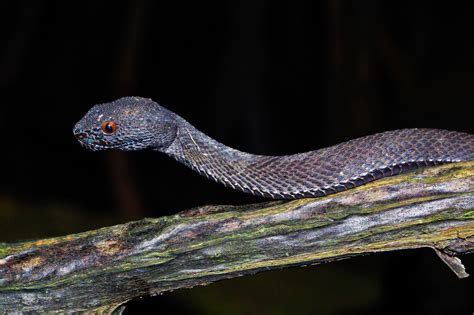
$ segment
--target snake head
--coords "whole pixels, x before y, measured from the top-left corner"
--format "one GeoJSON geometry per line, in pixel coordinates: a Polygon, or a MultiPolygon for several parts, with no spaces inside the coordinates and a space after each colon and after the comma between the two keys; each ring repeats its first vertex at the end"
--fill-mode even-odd
{"type": "Polygon", "coordinates": [[[96,105],[89,110],[86,114],[75,126],[73,132],[75,136],[82,146],[94,151],[113,149],[127,151],[138,150],[150,148],[160,150],[164,150],[172,143],[176,136],[177,126],[173,113],[167,110],[152,100],[138,97],[124,97],[112,102],[96,105]]]}

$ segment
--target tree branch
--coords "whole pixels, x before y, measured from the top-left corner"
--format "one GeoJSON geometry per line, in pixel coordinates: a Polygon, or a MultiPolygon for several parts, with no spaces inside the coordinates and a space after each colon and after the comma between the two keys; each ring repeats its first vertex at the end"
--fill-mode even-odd
{"type": "Polygon", "coordinates": [[[143,220],[87,232],[49,239],[13,244],[0,244],[0,310],[5,312],[18,311],[35,311],[39,312],[100,310],[109,312],[121,304],[137,296],[155,294],[175,289],[205,284],[218,280],[250,274],[269,269],[314,264],[375,252],[430,247],[461,277],[468,276],[456,255],[474,252],[474,162],[466,162],[425,169],[381,180],[344,192],[320,198],[273,202],[242,206],[206,206],[182,212],[172,216],[143,220]]]}

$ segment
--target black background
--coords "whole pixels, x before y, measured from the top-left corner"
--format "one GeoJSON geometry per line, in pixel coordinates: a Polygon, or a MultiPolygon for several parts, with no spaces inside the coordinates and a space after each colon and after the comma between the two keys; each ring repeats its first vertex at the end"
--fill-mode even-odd
{"type": "MultiPolygon", "coordinates": [[[[90,152],[80,147],[72,135],[72,127],[92,105],[127,95],[149,97],[182,116],[203,132],[232,147],[258,154],[287,154],[308,151],[374,132],[407,127],[432,127],[474,132],[472,114],[474,71],[474,3],[351,1],[330,0],[324,1],[161,1],[5,1],[1,3],[0,58],[0,135],[1,139],[0,214],[0,241],[12,241],[77,232],[145,217],[172,214],[184,209],[205,204],[241,204],[263,200],[218,186],[163,155],[153,152],[90,152]]],[[[458,280],[430,249],[372,255],[319,266],[273,271],[189,290],[181,290],[156,297],[132,300],[126,311],[131,313],[149,308],[162,314],[377,314],[381,312],[442,314],[473,313],[473,280],[458,280]]],[[[474,257],[467,256],[463,259],[471,273],[474,267],[474,257]]]]}

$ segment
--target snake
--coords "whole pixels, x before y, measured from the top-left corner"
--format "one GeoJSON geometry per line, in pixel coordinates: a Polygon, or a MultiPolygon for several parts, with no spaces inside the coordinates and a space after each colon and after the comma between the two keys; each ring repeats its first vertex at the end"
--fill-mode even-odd
{"type": "Polygon", "coordinates": [[[202,175],[214,181],[236,190],[271,199],[294,199],[324,196],[353,188],[375,180],[411,171],[415,169],[448,163],[474,160],[474,135],[468,133],[438,129],[418,128],[392,130],[361,137],[324,148],[303,153],[275,156],[246,153],[223,144],[198,130],[183,118],[148,98],[136,97],[124,97],[114,101],[93,106],[74,127],[73,133],[81,145],[93,151],[112,150],[132,151],[148,149],[164,153],[202,175]]]}

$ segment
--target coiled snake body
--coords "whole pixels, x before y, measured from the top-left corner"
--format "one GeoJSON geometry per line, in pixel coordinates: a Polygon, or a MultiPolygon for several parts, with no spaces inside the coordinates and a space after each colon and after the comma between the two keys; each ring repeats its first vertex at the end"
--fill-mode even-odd
{"type": "Polygon", "coordinates": [[[326,148],[299,154],[280,156],[267,156],[245,153],[226,146],[199,131],[182,118],[149,99],[134,97],[125,97],[110,103],[96,105],[75,125],[74,134],[82,145],[94,151],[110,149],[129,150],[152,149],[165,153],[203,175],[227,186],[252,194],[275,199],[290,199],[321,196],[352,188],[377,179],[402,173],[416,168],[451,162],[474,160],[474,135],[452,131],[433,129],[406,129],[384,132],[352,140],[326,148]]]}

